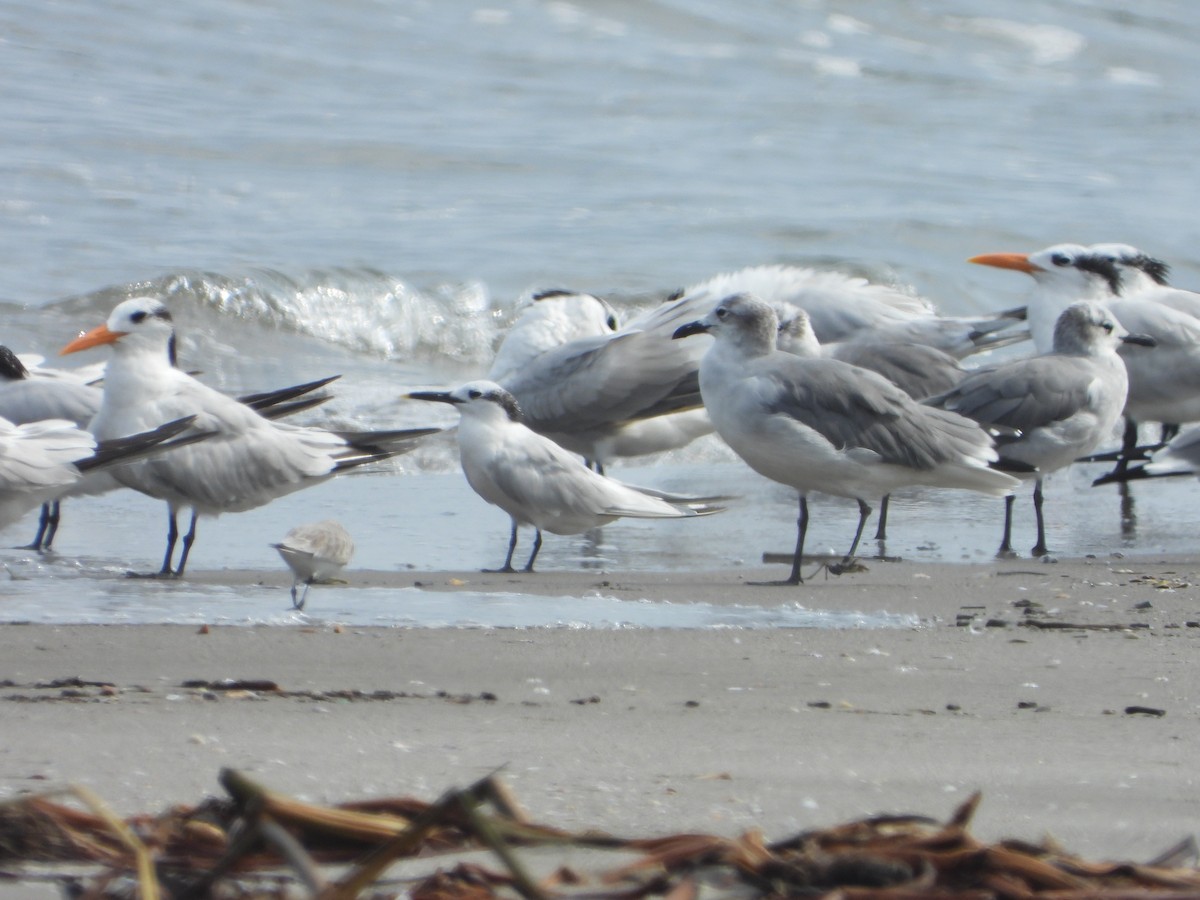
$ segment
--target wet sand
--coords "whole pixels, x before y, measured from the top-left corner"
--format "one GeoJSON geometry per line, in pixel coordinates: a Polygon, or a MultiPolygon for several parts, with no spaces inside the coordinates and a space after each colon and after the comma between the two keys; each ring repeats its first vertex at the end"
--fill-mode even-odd
{"type": "MultiPolygon", "coordinates": [[[[785,574],[784,568],[683,573],[486,575],[475,572],[350,572],[350,584],[582,596],[597,591],[626,598],[916,613],[919,627],[869,630],[771,629],[404,629],[395,627],[0,626],[0,796],[11,797],[71,782],[88,784],[120,812],[154,811],[220,793],[215,777],[222,766],[237,767],[269,786],[318,803],[389,794],[431,798],[498,768],[535,820],[565,827],[597,827],[633,836],[696,830],[727,835],[758,826],[772,838],[880,812],[916,812],[944,818],[975,789],[984,793],[973,831],[983,839],[1056,837],[1066,849],[1094,857],[1145,860],[1195,830],[1193,751],[1200,739],[1200,682],[1196,675],[1200,628],[1200,557],[1144,557],[966,564],[870,563],[868,571],[832,578],[817,574],[803,587],[751,587],[746,581],[785,574]],[[282,689],[229,691],[194,685],[224,679],[267,680],[282,689]]],[[[196,581],[230,584],[285,583],[285,575],[273,570],[189,573],[196,581]]]]}

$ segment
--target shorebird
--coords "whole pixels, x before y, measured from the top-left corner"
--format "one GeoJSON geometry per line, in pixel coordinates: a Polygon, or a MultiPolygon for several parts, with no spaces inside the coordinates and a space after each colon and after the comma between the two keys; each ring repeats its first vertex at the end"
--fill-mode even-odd
{"type": "Polygon", "coordinates": [[[534,546],[523,571],[531,573],[542,544],[542,531],[565,535],[581,533],[623,517],[648,518],[687,518],[721,511],[703,498],[685,498],[628,485],[591,470],[560,445],[523,424],[521,410],[513,395],[496,383],[484,380],[471,382],[450,391],[417,391],[406,394],[406,398],[451,404],[459,409],[461,419],[457,432],[462,469],[471,487],[486,501],[503,509],[511,517],[511,531],[506,560],[498,572],[511,572],[520,525],[535,527],[534,546]]]}
{"type": "Polygon", "coordinates": [[[1053,350],[1054,323],[1065,308],[1077,299],[1095,299],[1105,304],[1128,332],[1151,337],[1157,344],[1152,351],[1137,345],[1125,345],[1119,350],[1128,372],[1129,386],[1125,409],[1126,425],[1118,471],[1136,454],[1139,422],[1180,423],[1200,421],[1200,319],[1183,310],[1154,299],[1144,286],[1130,294],[1125,282],[1130,265],[1119,262],[1112,245],[1100,245],[1100,251],[1079,244],[1058,244],[1030,254],[996,253],[973,257],[969,262],[1023,272],[1034,278],[1035,289],[1028,304],[1028,321],[1035,345],[1042,354],[1053,350]]]}
{"type": "Polygon", "coordinates": [[[255,410],[207,386],[172,365],[167,350],[173,331],[172,317],[164,304],[155,298],[139,297],[119,303],[106,322],[68,344],[61,352],[65,354],[110,344],[114,351],[106,369],[102,406],[89,427],[100,440],[149,429],[180,415],[196,415],[195,428],[216,434],[211,440],[113,470],[120,483],[167,502],[169,519],[166,553],[157,577],[181,577],[194,541],[198,516],[248,510],[368,463],[383,460],[411,449],[414,440],[439,430],[430,428],[380,432],[337,432],[288,425],[269,420],[255,410]],[[177,515],[184,508],[191,509],[191,519],[177,566],[171,566],[178,533],[177,515]]]}
{"type": "Polygon", "coordinates": [[[1025,311],[1017,309],[976,317],[950,317],[940,315],[932,302],[899,289],[840,272],[785,265],[767,265],[750,267],[715,276],[686,289],[679,296],[680,313],[694,319],[708,312],[722,298],[736,294],[749,294],[778,309],[785,304],[807,311],[813,331],[822,344],[864,339],[932,345],[958,358],[1028,339],[1028,334],[1021,326],[1025,311]]]}
{"type": "Polygon", "coordinates": [[[294,574],[291,595],[294,608],[303,610],[309,588],[312,584],[332,579],[350,562],[355,549],[353,541],[346,529],[337,521],[332,519],[297,526],[289,531],[281,542],[271,544],[294,574]],[[302,595],[297,600],[297,587],[301,582],[305,586],[302,595]]]}
{"type": "MultiPolygon", "coordinates": [[[[1031,552],[1036,556],[1047,555],[1043,507],[1043,478],[1088,453],[1110,437],[1124,409],[1128,385],[1126,369],[1116,350],[1124,343],[1153,346],[1153,338],[1127,333],[1110,310],[1096,301],[1078,301],[1059,314],[1051,353],[973,371],[947,392],[927,402],[958,412],[986,427],[1001,430],[996,442],[1002,464],[1034,481],[1033,501],[1037,527],[1037,541],[1031,552]]],[[[998,556],[1012,556],[1011,536],[1014,496],[1005,498],[1005,524],[998,556]]]]}
{"type": "MultiPolygon", "coordinates": [[[[956,357],[936,347],[926,344],[866,337],[822,345],[817,339],[806,312],[786,304],[775,306],[780,321],[777,342],[778,349],[803,357],[823,356],[876,372],[886,378],[916,401],[950,390],[967,372],[956,357]]],[[[881,542],[886,540],[890,501],[889,494],[881,498],[874,540],[881,542]]]]}
{"type": "Polygon", "coordinates": [[[61,495],[91,473],[129,462],[166,449],[170,442],[191,428],[194,417],[187,417],[117,440],[98,442],[91,433],[66,420],[47,420],[17,425],[0,418],[0,528],[10,525],[30,510],[61,495]]]}
{"type": "Polygon", "coordinates": [[[898,487],[921,484],[969,489],[1002,497],[1019,483],[1013,476],[988,468],[997,458],[991,437],[975,423],[957,414],[922,406],[881,375],[833,359],[800,357],[777,350],[778,319],[771,305],[749,295],[737,294],[720,301],[706,317],[677,328],[675,338],[710,332],[716,339],[700,363],[700,391],[717,432],[756,472],[799,491],[797,541],[787,585],[802,583],[801,565],[808,520],[807,494],[816,491],[853,498],[859,505],[859,520],[854,539],[838,572],[852,562],[871,508],[864,498],[887,495],[898,487]]]}

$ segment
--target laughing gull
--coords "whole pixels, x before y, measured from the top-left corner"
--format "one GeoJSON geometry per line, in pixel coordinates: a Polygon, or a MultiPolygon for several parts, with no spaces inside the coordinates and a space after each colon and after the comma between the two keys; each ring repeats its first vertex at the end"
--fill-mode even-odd
{"type": "Polygon", "coordinates": [[[1129,293],[1125,282],[1127,270],[1103,244],[1100,251],[1079,244],[1058,244],[1030,254],[996,253],[973,257],[970,262],[1028,273],[1036,284],[1028,304],[1028,322],[1039,353],[1052,351],[1054,322],[1064,309],[1077,299],[1094,299],[1103,302],[1128,332],[1152,337],[1157,343],[1153,351],[1137,345],[1123,345],[1120,354],[1128,369],[1129,387],[1124,413],[1127,421],[1118,470],[1123,469],[1135,452],[1139,422],[1180,423],[1200,421],[1200,320],[1189,313],[1151,298],[1144,289],[1129,293]]]}
{"type": "Polygon", "coordinates": [[[272,421],[252,408],[205,385],[171,364],[168,347],[174,331],[171,314],[160,300],[141,296],[117,304],[106,322],[62,348],[64,354],[110,344],[114,351],[106,369],[102,406],[89,427],[101,441],[147,430],[184,415],[196,415],[196,430],[214,434],[213,438],[112,471],[121,483],[168,503],[169,524],[165,557],[156,577],[181,577],[194,539],[198,516],[252,510],[288,493],[323,482],[337,474],[408,451],[415,440],[440,429],[350,433],[294,426],[272,421]],[[177,512],[190,507],[192,517],[177,566],[171,567],[178,534],[177,512]]]}
{"type": "Polygon", "coordinates": [[[801,566],[808,516],[807,494],[816,491],[853,498],[859,505],[859,526],[842,566],[852,560],[871,509],[864,498],[882,496],[899,487],[918,484],[969,489],[998,496],[1009,494],[1019,481],[988,466],[998,458],[990,436],[974,422],[957,414],[920,405],[881,375],[832,359],[799,357],[776,349],[778,318],[770,305],[749,295],[735,295],[722,300],[705,318],[683,325],[673,334],[676,339],[707,332],[716,338],[700,364],[700,390],[718,434],[757,472],[799,491],[798,537],[788,584],[802,583],[801,566]]]}
{"type": "Polygon", "coordinates": [[[943,317],[930,301],[899,289],[840,272],[785,265],[763,265],[721,274],[686,289],[681,295],[681,309],[690,320],[706,314],[722,298],[739,293],[752,295],[778,309],[784,303],[807,311],[816,337],[823,344],[862,338],[928,344],[960,358],[1028,339],[1028,335],[1022,326],[1023,310],[1014,310],[976,317],[943,317]]]}
{"type": "Polygon", "coordinates": [[[330,519],[318,522],[300,525],[290,529],[281,542],[271,544],[294,574],[291,595],[294,608],[303,610],[309,588],[314,583],[330,580],[344,569],[351,559],[355,549],[353,541],[346,529],[338,521],[330,519]],[[304,583],[304,591],[297,600],[297,588],[300,583],[304,583]]]}
{"type": "MultiPolygon", "coordinates": [[[[1095,449],[1111,436],[1125,404],[1128,382],[1125,366],[1116,351],[1123,342],[1154,346],[1151,337],[1128,334],[1108,308],[1095,301],[1079,301],[1064,309],[1056,324],[1052,353],[973,371],[948,392],[927,402],[962,414],[987,427],[1001,430],[997,445],[1002,463],[1034,480],[1033,500],[1037,527],[1037,541],[1032,550],[1033,556],[1047,555],[1043,514],[1043,478],[1095,449]]],[[[1004,530],[998,556],[1012,556],[1011,535],[1014,496],[1006,497],[1004,530]]]]}
{"type": "Polygon", "coordinates": [[[406,394],[407,398],[452,404],[460,410],[461,420],[457,434],[462,468],[469,484],[483,499],[508,513],[513,524],[505,563],[497,572],[513,572],[512,562],[520,525],[532,525],[536,530],[533,549],[523,571],[531,573],[542,543],[542,531],[565,535],[581,533],[623,517],[648,518],[686,518],[721,511],[704,499],[691,499],[631,486],[594,472],[558,444],[524,425],[521,410],[512,394],[492,381],[473,381],[450,391],[417,391],[406,394]]]}

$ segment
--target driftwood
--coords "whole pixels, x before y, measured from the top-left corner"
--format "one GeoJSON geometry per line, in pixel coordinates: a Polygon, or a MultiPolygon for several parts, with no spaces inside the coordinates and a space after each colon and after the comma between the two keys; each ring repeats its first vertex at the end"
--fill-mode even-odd
{"type": "Polygon", "coordinates": [[[635,900],[656,895],[669,899],[815,897],[863,900],[1028,898],[1142,900],[1200,897],[1195,843],[1189,839],[1146,865],[1085,861],[1051,845],[1009,841],[984,845],[967,830],[981,797],[972,795],[945,824],[917,815],[873,817],[768,843],[757,831],[734,838],[685,833],[654,838],[621,838],[601,832],[570,832],[530,822],[501,781],[494,775],[428,803],[410,798],[388,798],[328,807],[303,803],[266,789],[231,769],[219,775],[228,798],[118,820],[93,793],[78,788],[0,803],[0,879],[20,880],[30,864],[40,864],[41,877],[71,882],[72,895],[99,900],[136,895],[146,900],[237,900],[305,896],[321,900],[402,896],[418,900],[561,900],[635,900]],[[521,849],[538,846],[624,850],[622,863],[586,875],[561,866],[549,877],[535,879],[521,862],[521,849]],[[402,884],[382,880],[396,860],[483,849],[494,855],[495,868],[464,860],[402,884]],[[75,866],[71,875],[54,875],[55,866],[75,866]]]}

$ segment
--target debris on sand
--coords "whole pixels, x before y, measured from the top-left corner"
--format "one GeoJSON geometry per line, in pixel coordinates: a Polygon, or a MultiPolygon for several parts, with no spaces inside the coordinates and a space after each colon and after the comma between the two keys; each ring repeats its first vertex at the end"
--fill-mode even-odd
{"type": "Polygon", "coordinates": [[[974,794],[944,824],[920,815],[877,816],[769,842],[754,830],[735,838],[689,833],[653,838],[624,838],[601,832],[571,832],[531,822],[500,779],[493,774],[462,790],[450,790],[432,804],[409,798],[387,798],[328,806],[310,805],[264,788],[235,770],[225,769],[219,779],[228,796],[154,815],[118,819],[93,792],[78,787],[0,803],[0,882],[57,882],[69,896],[103,899],[134,896],[147,900],[243,900],[303,896],[329,900],[402,896],[414,900],[583,900],[632,900],[659,895],[671,900],[818,897],[863,900],[1028,898],[1154,900],[1200,896],[1195,844],[1189,839],[1147,864],[1088,862],[1049,844],[1010,840],[984,845],[967,831],[981,797],[974,794]],[[620,862],[585,873],[560,864],[547,875],[535,877],[521,858],[522,848],[623,850],[620,862]],[[388,869],[400,859],[433,858],[436,870],[412,878],[387,880],[388,869]],[[453,856],[482,850],[493,854],[493,866],[453,856]]]}

